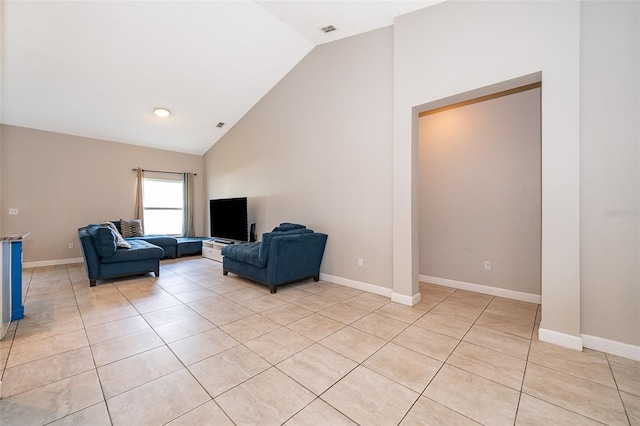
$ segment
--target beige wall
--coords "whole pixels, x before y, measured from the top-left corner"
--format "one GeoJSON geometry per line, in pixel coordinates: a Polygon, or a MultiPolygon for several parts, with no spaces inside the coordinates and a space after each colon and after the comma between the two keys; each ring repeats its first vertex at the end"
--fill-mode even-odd
{"type": "Polygon", "coordinates": [[[580,347],[580,312],[579,145],[579,94],[580,2],[491,2],[456,1],[442,3],[395,19],[394,30],[394,201],[393,210],[394,266],[394,291],[410,296],[417,294],[418,245],[416,237],[418,233],[417,111],[422,105],[530,75],[542,73],[542,329],[551,331],[543,338],[558,337],[557,342],[573,347],[580,347]]]}
{"type": "Polygon", "coordinates": [[[387,288],[391,286],[391,170],[393,49],[393,30],[389,27],[317,47],[299,64],[205,155],[206,191],[207,199],[236,196],[249,196],[250,221],[256,222],[258,236],[284,220],[298,222],[329,235],[321,272],[337,277],[387,288]],[[358,258],[364,259],[364,266],[358,267],[358,258]]]}
{"type": "MultiPolygon", "coordinates": [[[[2,232],[30,231],[31,235],[24,242],[24,262],[47,261],[82,257],[76,232],[79,227],[104,220],[134,217],[136,175],[131,169],[139,166],[146,169],[197,172],[195,194],[202,193],[202,157],[198,156],[30,129],[3,125],[2,133],[1,171],[3,184],[2,193],[2,232]],[[8,208],[19,208],[19,216],[8,216],[8,208]],[[71,241],[75,244],[73,250],[67,247],[71,241]]],[[[199,195],[196,205],[196,232],[201,235],[203,206],[199,195]]]]}
{"type": "Polygon", "coordinates": [[[587,2],[582,5],[581,22],[581,141],[580,145],[581,193],[581,273],[582,333],[640,346],[640,214],[640,183],[639,162],[640,128],[640,2],[587,2]]]}
{"type": "MultiPolygon", "coordinates": [[[[3,37],[3,31],[0,31],[0,124],[4,122],[3,117],[3,110],[4,102],[2,90],[3,88],[3,75],[2,64],[4,64],[2,48],[4,46],[3,37]]],[[[2,194],[2,160],[1,162],[2,154],[2,132],[0,132],[0,212],[4,210],[1,194],[2,194]]],[[[4,20],[3,14],[4,6],[4,2],[0,1],[0,29],[3,28],[4,20]]],[[[0,213],[0,231],[2,230],[2,216],[0,213]]]]}
{"type": "Polygon", "coordinates": [[[418,230],[417,113],[426,104],[432,104],[467,93],[479,94],[485,89],[519,77],[540,73],[542,85],[542,314],[541,338],[571,347],[589,346],[637,357],[637,351],[626,346],[640,343],[639,242],[638,218],[633,211],[639,207],[638,145],[640,52],[639,37],[640,5],[636,2],[464,2],[443,3],[396,19],[394,35],[394,289],[410,294],[415,288],[418,245],[414,238],[418,230]],[[607,216],[607,211],[632,211],[626,216],[607,216]]]}
{"type": "Polygon", "coordinates": [[[536,295],[540,295],[541,193],[540,182],[540,88],[530,90],[423,116],[419,120],[419,231],[420,275],[447,279],[536,295]],[[491,270],[485,270],[484,261],[491,261],[491,270]]]}

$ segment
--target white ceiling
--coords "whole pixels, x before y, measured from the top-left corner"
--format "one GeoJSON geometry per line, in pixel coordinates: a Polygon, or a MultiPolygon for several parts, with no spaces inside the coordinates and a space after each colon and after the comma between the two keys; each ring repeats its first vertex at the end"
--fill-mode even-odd
{"type": "Polygon", "coordinates": [[[201,155],[214,144],[316,45],[390,25],[394,17],[443,1],[140,1],[38,1],[8,0],[2,3],[2,51],[1,122],[7,124],[201,155]],[[162,119],[153,116],[152,109],[162,105],[173,112],[170,118],[162,119]],[[319,29],[329,24],[338,30],[325,34],[319,29]],[[216,127],[219,121],[227,124],[221,129],[216,127]]]}

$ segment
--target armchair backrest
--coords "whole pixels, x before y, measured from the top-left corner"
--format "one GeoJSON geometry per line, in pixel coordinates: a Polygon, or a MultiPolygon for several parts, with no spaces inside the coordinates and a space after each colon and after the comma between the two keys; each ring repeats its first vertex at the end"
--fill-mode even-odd
{"type": "Polygon", "coordinates": [[[327,239],[327,235],[322,233],[310,233],[287,236],[277,236],[272,239],[271,245],[271,249],[267,266],[267,281],[273,283],[282,283],[297,280],[303,277],[315,277],[319,276],[319,272],[322,261],[327,239]]]}
{"type": "Polygon", "coordinates": [[[91,280],[100,276],[100,258],[98,254],[92,237],[88,231],[88,227],[83,227],[78,229],[78,234],[88,276],[91,280]]]}
{"type": "Polygon", "coordinates": [[[275,231],[267,233],[263,233],[259,253],[259,261],[264,264],[267,264],[268,256],[272,240],[275,237],[292,235],[313,233],[313,230],[305,228],[300,228],[298,229],[294,229],[287,231],[282,232],[280,231],[275,231]]]}

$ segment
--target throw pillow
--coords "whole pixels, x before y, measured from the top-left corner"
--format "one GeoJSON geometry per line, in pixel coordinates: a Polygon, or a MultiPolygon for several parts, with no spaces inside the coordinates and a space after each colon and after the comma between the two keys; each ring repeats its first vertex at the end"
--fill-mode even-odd
{"type": "Polygon", "coordinates": [[[110,227],[114,233],[116,237],[116,243],[117,247],[124,248],[131,248],[131,246],[122,236],[115,225],[111,222],[106,221],[108,222],[101,222],[100,225],[110,227]]]}
{"type": "Polygon", "coordinates": [[[122,236],[126,238],[135,237],[139,237],[143,236],[143,233],[141,221],[138,219],[133,220],[125,219],[120,219],[120,227],[122,232],[122,236]]]}

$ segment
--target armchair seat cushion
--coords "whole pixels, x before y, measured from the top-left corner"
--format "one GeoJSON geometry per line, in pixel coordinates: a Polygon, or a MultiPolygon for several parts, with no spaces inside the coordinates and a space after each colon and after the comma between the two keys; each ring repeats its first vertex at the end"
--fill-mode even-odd
{"type": "Polygon", "coordinates": [[[101,263],[105,264],[150,259],[161,259],[164,255],[163,249],[155,245],[143,240],[133,239],[135,240],[129,240],[131,247],[130,249],[123,248],[117,249],[113,255],[109,257],[102,257],[101,263]]]}
{"type": "Polygon", "coordinates": [[[262,262],[259,258],[259,255],[261,243],[257,242],[251,243],[231,244],[223,247],[221,253],[223,255],[241,262],[247,263],[255,266],[261,268],[266,266],[266,262],[262,262]]]}

